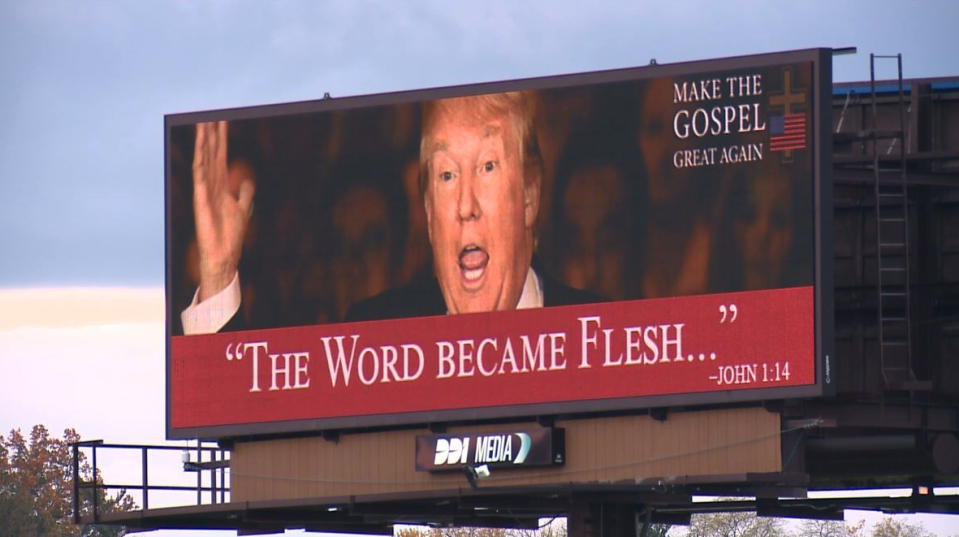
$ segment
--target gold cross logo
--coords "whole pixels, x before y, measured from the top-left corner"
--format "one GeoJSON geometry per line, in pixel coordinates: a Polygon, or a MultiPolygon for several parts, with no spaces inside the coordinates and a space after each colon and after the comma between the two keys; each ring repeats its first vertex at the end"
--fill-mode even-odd
{"type": "Polygon", "coordinates": [[[783,75],[784,79],[783,86],[783,90],[781,95],[775,95],[770,97],[769,102],[771,106],[784,106],[784,114],[792,113],[792,106],[795,105],[805,104],[806,100],[804,90],[797,93],[792,92],[792,69],[785,69],[783,75]]]}

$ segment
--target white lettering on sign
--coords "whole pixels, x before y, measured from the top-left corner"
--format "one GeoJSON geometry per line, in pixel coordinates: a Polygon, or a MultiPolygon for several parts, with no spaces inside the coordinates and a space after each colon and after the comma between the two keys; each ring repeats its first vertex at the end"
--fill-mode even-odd
{"type": "Polygon", "coordinates": [[[434,465],[443,465],[466,464],[469,451],[470,439],[468,438],[453,438],[447,439],[443,438],[437,439],[434,457],[434,465]]]}
{"type": "Polygon", "coordinates": [[[435,445],[434,460],[434,465],[438,466],[466,464],[470,460],[475,464],[502,463],[522,464],[526,461],[532,446],[532,440],[529,434],[522,432],[515,433],[484,435],[475,437],[473,456],[469,456],[471,441],[471,437],[438,438],[435,445]]]}

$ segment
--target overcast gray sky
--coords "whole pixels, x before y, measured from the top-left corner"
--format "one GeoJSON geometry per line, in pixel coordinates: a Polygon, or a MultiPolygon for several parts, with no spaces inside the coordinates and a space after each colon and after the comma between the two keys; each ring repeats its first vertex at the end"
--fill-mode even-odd
{"type": "MultiPolygon", "coordinates": [[[[959,2],[933,1],[718,2],[714,1],[627,2],[498,1],[418,2],[383,1],[321,2],[69,1],[0,2],[0,372],[0,434],[44,422],[55,435],[70,425],[89,437],[116,442],[159,443],[164,436],[163,201],[163,116],[170,113],[321,98],[324,92],[342,96],[646,65],[652,57],[664,63],[815,47],[858,46],[860,54],[835,59],[836,81],[868,79],[868,53],[903,53],[906,77],[959,76],[959,59],[954,45],[959,2]],[[74,393],[77,386],[101,395],[93,403],[109,410],[90,413],[88,404],[48,394],[74,393]]],[[[953,534],[955,517],[927,517],[927,525],[941,535],[953,534]]],[[[106,470],[123,481],[125,468],[121,466],[106,470]]]]}
{"type": "Polygon", "coordinates": [[[663,63],[812,47],[858,46],[861,54],[836,60],[836,80],[868,78],[868,52],[903,53],[907,77],[959,75],[959,58],[949,43],[959,12],[956,2],[521,2],[167,2],[65,1],[61,2],[0,2],[0,288],[72,285],[161,286],[163,269],[163,115],[168,113],[319,98],[326,92],[340,96],[644,65],[653,57],[663,63]]]}

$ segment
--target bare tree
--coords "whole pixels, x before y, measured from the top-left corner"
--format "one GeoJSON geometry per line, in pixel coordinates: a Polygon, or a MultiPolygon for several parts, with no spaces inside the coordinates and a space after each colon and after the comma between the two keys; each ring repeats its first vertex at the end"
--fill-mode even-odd
{"type": "Polygon", "coordinates": [[[393,533],[397,537],[567,537],[566,518],[554,518],[544,523],[541,527],[534,529],[514,529],[471,527],[443,528],[429,528],[417,526],[407,526],[399,528],[393,533]]]}
{"type": "Polygon", "coordinates": [[[781,519],[765,517],[757,517],[755,512],[730,512],[724,513],[697,514],[693,515],[686,537],[786,537],[784,524],[781,519]]]}
{"type": "Polygon", "coordinates": [[[541,521],[541,526],[536,529],[516,529],[507,531],[507,537],[567,537],[568,533],[566,519],[557,517],[543,521],[541,521]]]}
{"type": "Polygon", "coordinates": [[[864,521],[854,524],[847,524],[843,521],[823,520],[804,520],[800,526],[797,537],[864,537],[864,521]]]}
{"type": "Polygon", "coordinates": [[[925,529],[922,523],[911,523],[902,518],[897,518],[890,516],[886,516],[872,527],[871,533],[871,537],[933,537],[932,533],[925,529]]]}

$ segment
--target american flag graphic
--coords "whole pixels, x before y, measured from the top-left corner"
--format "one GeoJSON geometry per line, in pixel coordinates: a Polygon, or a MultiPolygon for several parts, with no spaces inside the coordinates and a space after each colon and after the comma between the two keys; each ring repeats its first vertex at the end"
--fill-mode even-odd
{"type": "Polygon", "coordinates": [[[777,115],[770,117],[770,151],[783,151],[801,149],[806,148],[806,124],[805,113],[792,113],[783,115],[777,115]]]}

